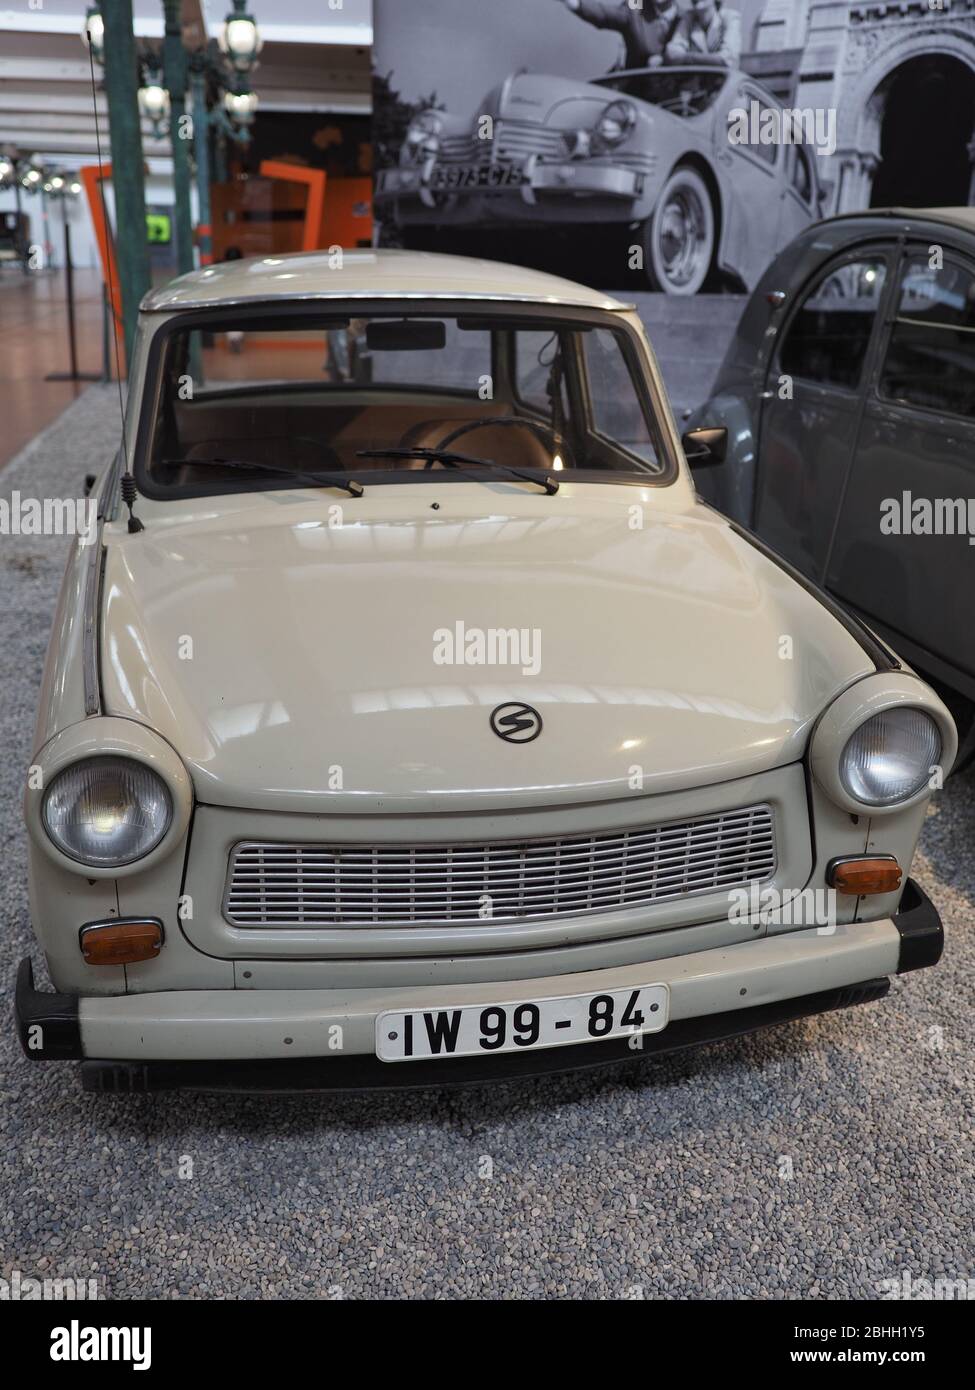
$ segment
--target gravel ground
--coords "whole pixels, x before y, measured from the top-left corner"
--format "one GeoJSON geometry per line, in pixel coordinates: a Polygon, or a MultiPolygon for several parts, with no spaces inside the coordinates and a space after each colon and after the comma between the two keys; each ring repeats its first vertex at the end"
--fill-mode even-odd
{"type": "MultiPolygon", "coordinates": [[[[82,1095],[72,1065],[29,1065],[21,1056],[9,1020],[15,963],[31,946],[19,804],[40,669],[65,546],[60,540],[0,537],[0,668],[2,903],[0,990],[5,996],[0,1048],[0,1274],[97,1278],[101,1297],[529,1297],[877,1297],[882,1279],[975,1278],[973,1155],[973,935],[975,778],[956,778],[931,809],[915,871],[944,914],[949,943],[941,967],[896,980],[888,1000],[726,1044],[601,1073],[459,1092],[346,1098],[100,1097],[82,1095]]],[[[112,394],[94,387],[3,473],[0,494],[70,492],[116,442],[112,394]]]]}

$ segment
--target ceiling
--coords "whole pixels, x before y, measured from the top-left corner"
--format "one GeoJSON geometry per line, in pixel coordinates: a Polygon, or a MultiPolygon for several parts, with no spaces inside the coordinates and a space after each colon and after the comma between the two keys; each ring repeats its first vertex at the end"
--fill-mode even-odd
{"type": "MultiPolygon", "coordinates": [[[[45,163],[76,167],[96,157],[96,132],[87,51],[81,37],[88,0],[44,0],[41,9],[4,9],[0,0],[0,151],[11,147],[24,156],[38,155],[45,163]]],[[[370,48],[372,40],[372,0],[344,0],[334,10],[326,0],[249,0],[248,8],[266,41],[251,82],[263,109],[345,113],[370,111],[370,48]]],[[[232,0],[182,0],[184,42],[192,49],[219,32],[232,0]]],[[[133,0],[134,30],[139,39],[159,40],[163,29],[161,0],[133,0]]],[[[151,173],[164,174],[171,168],[168,143],[154,138],[147,122],[143,127],[143,147],[151,173]]],[[[100,91],[95,99],[103,144],[107,139],[107,107],[100,91]]]]}

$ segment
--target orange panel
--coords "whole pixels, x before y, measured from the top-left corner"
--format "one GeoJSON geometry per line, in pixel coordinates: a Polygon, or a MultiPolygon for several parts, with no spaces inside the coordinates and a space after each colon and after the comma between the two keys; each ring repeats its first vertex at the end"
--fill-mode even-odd
{"type": "Polygon", "coordinates": [[[313,169],[280,161],[264,160],[259,167],[259,174],[267,178],[304,184],[308,189],[303,236],[301,250],[308,251],[318,249],[321,244],[321,231],[327,175],[324,170],[313,169]]]}
{"type": "Polygon", "coordinates": [[[108,287],[119,341],[124,344],[124,334],[120,285],[115,255],[114,235],[107,219],[101,186],[102,181],[112,177],[112,164],[104,164],[100,166],[84,166],[79,172],[86,193],[100,258],[104,281],[108,287]]]}
{"type": "Polygon", "coordinates": [[[329,182],[322,226],[321,246],[335,245],[350,248],[360,245],[372,245],[372,177],[333,177],[329,182]]]}

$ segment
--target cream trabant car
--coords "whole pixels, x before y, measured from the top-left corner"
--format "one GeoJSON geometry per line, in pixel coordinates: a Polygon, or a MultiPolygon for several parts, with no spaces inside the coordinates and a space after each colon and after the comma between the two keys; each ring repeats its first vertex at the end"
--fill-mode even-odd
{"type": "Polygon", "coordinates": [[[15,992],[19,1030],[29,1058],[80,1058],[89,1089],[437,1085],[634,1058],[881,996],[891,975],[936,962],[943,942],[939,916],[907,875],[932,785],[950,768],[957,737],[945,707],[880,641],[747,535],[697,500],[688,465],[720,462],[723,431],[677,436],[648,340],[634,311],[598,292],[521,268],[433,255],[366,251],[241,261],[194,272],[147,296],[132,362],[124,446],[97,480],[98,535],[72,553],[57,608],[26,792],[33,924],[55,989],[39,988],[25,959],[15,992]]]}

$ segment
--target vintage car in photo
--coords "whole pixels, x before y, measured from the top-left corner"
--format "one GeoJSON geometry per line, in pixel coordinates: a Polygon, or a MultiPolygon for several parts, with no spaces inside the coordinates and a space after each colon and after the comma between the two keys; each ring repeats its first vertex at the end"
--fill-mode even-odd
{"type": "Polygon", "coordinates": [[[932,786],[955,758],[955,725],[942,702],[881,640],[697,496],[689,467],[721,467],[723,428],[678,434],[638,315],[605,294],[520,267],[396,250],[269,257],[215,265],[180,278],[145,298],[131,369],[124,445],[97,478],[98,533],[71,553],[54,620],[25,795],[32,921],[50,984],[24,959],[15,985],[18,1028],[28,1058],[80,1060],[88,1089],[384,1087],[451,1084],[638,1058],[883,996],[892,975],[936,963],[943,943],[940,916],[908,874],[932,786]]]}
{"type": "Polygon", "coordinates": [[[729,138],[729,112],[780,107],[778,101],[756,80],[738,69],[683,65],[614,72],[589,82],[518,71],[492,90],[472,113],[463,116],[430,108],[417,114],[407,132],[397,166],[378,171],[375,196],[376,216],[395,225],[406,246],[459,251],[471,243],[491,254],[490,241],[503,228],[506,248],[519,233],[527,233],[545,250],[561,231],[616,229],[629,245],[641,247],[643,287],[678,295],[696,294],[711,276],[751,289],[775,251],[821,214],[821,192],[813,148],[803,144],[734,144],[729,138]]]}
{"type": "Polygon", "coordinates": [[[975,234],[975,210],[877,210],[828,219],[797,237],[770,266],[748,302],[706,403],[692,417],[695,423],[728,427],[730,442],[727,467],[701,480],[704,494],[738,521],[752,528],[809,577],[857,612],[945,692],[961,730],[963,761],[975,754],[975,234]]]}

